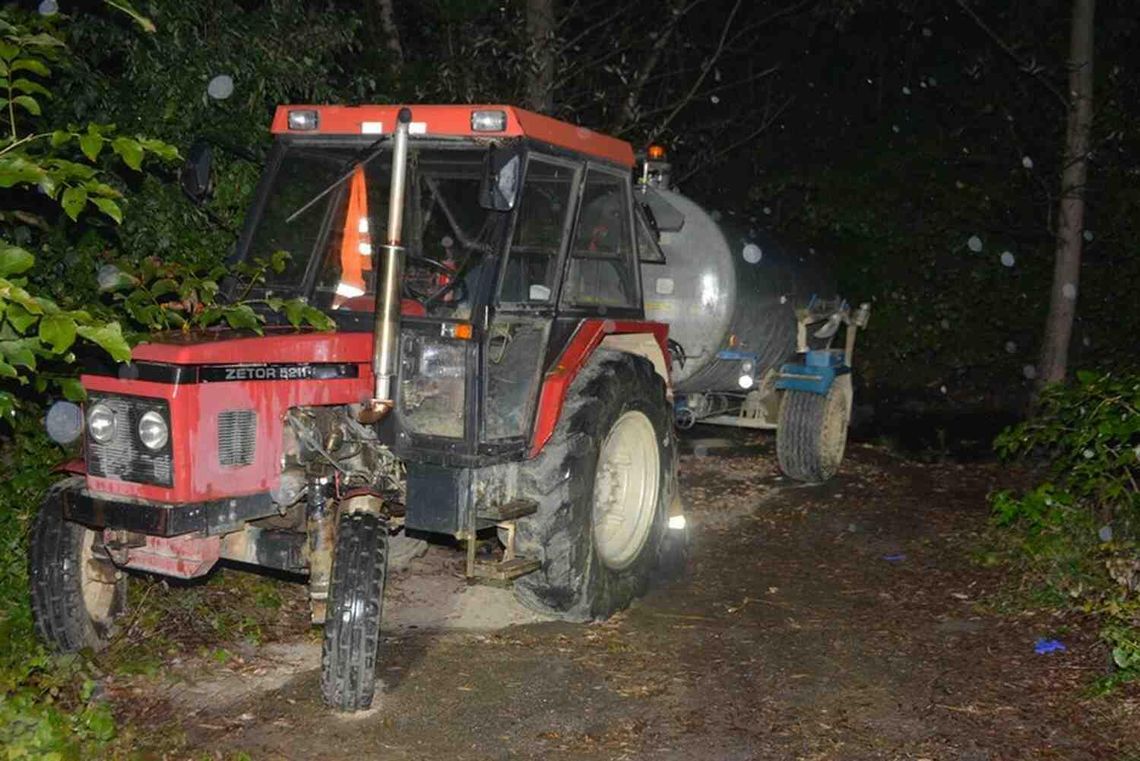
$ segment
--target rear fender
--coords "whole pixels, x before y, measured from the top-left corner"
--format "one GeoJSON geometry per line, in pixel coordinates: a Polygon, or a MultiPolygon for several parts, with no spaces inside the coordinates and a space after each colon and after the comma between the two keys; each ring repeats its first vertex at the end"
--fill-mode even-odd
{"type": "Polygon", "coordinates": [[[649,360],[665,384],[667,401],[672,402],[672,393],[667,349],[668,327],[665,323],[639,320],[605,320],[596,318],[583,320],[551,369],[545,374],[540,391],[538,407],[529,456],[534,457],[540,453],[552,435],[559,418],[569,389],[577,375],[600,347],[641,356],[649,360]]]}

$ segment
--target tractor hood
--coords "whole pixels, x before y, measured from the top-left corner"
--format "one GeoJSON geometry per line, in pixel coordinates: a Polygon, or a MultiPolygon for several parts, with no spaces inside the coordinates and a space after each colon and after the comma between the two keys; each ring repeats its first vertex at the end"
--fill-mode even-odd
{"type": "Polygon", "coordinates": [[[132,362],[91,369],[80,377],[87,394],[88,418],[84,452],[89,492],[174,505],[265,494],[277,486],[285,444],[284,413],[291,408],[357,404],[368,398],[371,382],[371,333],[329,333],[272,329],[260,336],[224,330],[163,334],[134,348],[132,362]],[[138,428],[145,414],[164,423],[169,436],[161,447],[147,447],[138,428]],[[89,417],[99,406],[111,432],[106,440],[95,440],[89,417]]]}
{"type": "Polygon", "coordinates": [[[263,336],[232,330],[217,330],[162,334],[136,346],[132,354],[133,363],[159,363],[169,365],[245,365],[327,363],[367,364],[371,357],[371,334],[362,332],[300,332],[284,329],[268,329],[263,336]]]}

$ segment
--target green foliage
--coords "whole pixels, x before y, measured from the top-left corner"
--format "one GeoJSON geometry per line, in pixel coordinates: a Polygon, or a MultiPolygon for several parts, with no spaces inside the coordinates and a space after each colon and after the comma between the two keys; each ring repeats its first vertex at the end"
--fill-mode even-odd
{"type": "Polygon", "coordinates": [[[5,671],[0,676],[6,682],[0,686],[0,746],[6,747],[9,759],[83,759],[92,757],[116,736],[116,724],[107,703],[91,699],[94,684],[78,658],[54,658],[41,652],[26,662],[24,673],[5,671]],[[77,697],[57,698],[65,693],[73,692],[72,686],[77,683],[82,685],[77,697]],[[15,685],[6,683],[14,676],[21,677],[15,685]]]}
{"type": "MultiPolygon", "coordinates": [[[[330,330],[332,322],[317,310],[297,300],[269,299],[241,302],[250,289],[238,287],[239,301],[226,304],[220,283],[232,274],[249,285],[257,284],[270,269],[283,267],[284,259],[253,263],[231,274],[219,264],[224,248],[212,237],[215,248],[203,250],[200,216],[175,192],[155,193],[162,201],[140,226],[137,222],[128,229],[129,256],[115,257],[116,226],[124,221],[124,190],[147,165],[168,166],[180,158],[176,147],[155,138],[123,134],[112,124],[94,122],[57,129],[26,132],[15,111],[16,91],[29,98],[52,96],[45,84],[54,67],[67,65],[66,49],[56,33],[31,32],[0,18],[0,72],[9,74],[0,84],[9,88],[6,138],[0,139],[0,186],[19,192],[25,207],[1,216],[0,239],[0,380],[7,380],[8,388],[0,387],[0,418],[15,410],[23,386],[41,393],[54,381],[70,399],[82,394],[61,366],[74,360],[73,347],[78,340],[96,344],[117,361],[130,360],[128,336],[156,330],[204,328],[218,325],[260,331],[267,311],[280,311],[293,326],[311,325],[330,330]],[[78,236],[47,219],[54,208],[84,227],[78,236]],[[115,173],[118,164],[126,167],[127,175],[121,180],[115,173]],[[100,293],[112,293],[110,304],[100,300],[100,293]],[[176,217],[169,211],[174,202],[182,212],[176,217]],[[39,242],[38,255],[27,249],[39,242]],[[52,296],[75,306],[61,306],[52,296]]],[[[223,197],[233,217],[254,184],[250,172],[234,171],[239,185],[227,185],[223,197]]],[[[128,4],[114,5],[139,20],[128,4]]],[[[25,110],[38,116],[42,109],[25,105],[25,110]]],[[[154,184],[143,179],[144,188],[154,191],[154,184]]]]}
{"type": "Polygon", "coordinates": [[[1102,622],[1102,638],[1109,644],[1117,670],[1114,681],[1140,678],[1140,490],[1136,487],[1140,466],[1140,376],[1081,372],[1076,385],[1048,387],[1043,393],[1035,417],[1002,433],[995,446],[1004,458],[1047,456],[1054,478],[1019,496],[1003,491],[992,497],[992,521],[1009,556],[1044,590],[1049,603],[1097,616],[1102,622]]]}
{"type": "Polygon", "coordinates": [[[204,271],[196,267],[149,258],[133,268],[125,261],[117,265],[105,265],[99,272],[100,288],[112,295],[117,305],[146,331],[203,329],[223,324],[231,328],[250,330],[260,334],[266,321],[266,311],[282,313],[293,327],[307,325],[330,331],[334,326],[330,317],[300,299],[265,298],[261,299],[247,298],[250,291],[264,280],[268,272],[282,273],[288,261],[288,253],[280,250],[267,260],[259,259],[230,268],[218,265],[204,271]],[[235,292],[240,295],[234,303],[220,300],[221,280],[233,276],[235,292]]]}
{"type": "MultiPolygon", "coordinates": [[[[97,345],[118,361],[127,361],[131,353],[118,321],[106,319],[85,308],[67,309],[39,293],[33,281],[37,257],[24,247],[11,241],[33,242],[33,229],[49,227],[43,214],[50,213],[53,203],[74,222],[90,211],[118,223],[123,217],[118,201],[123,195],[114,185],[106,161],[99,162],[104,144],[131,169],[138,171],[148,154],[169,162],[179,157],[176,149],[157,140],[119,135],[112,125],[91,124],[60,130],[21,133],[25,118],[18,118],[15,106],[20,104],[28,117],[43,113],[36,98],[49,98],[52,94],[43,84],[62,55],[63,43],[51,33],[30,31],[0,17],[0,75],[0,87],[7,87],[8,97],[0,105],[8,111],[3,121],[7,134],[0,142],[0,187],[11,190],[24,207],[5,213],[0,228],[0,378],[6,382],[0,389],[0,418],[10,417],[19,400],[13,388],[31,385],[41,393],[52,380],[60,381],[66,377],[49,367],[73,361],[72,346],[80,339],[97,345]],[[38,77],[42,81],[34,82],[15,73],[38,77]],[[73,156],[72,145],[78,146],[80,156],[73,156]]],[[[74,384],[69,384],[64,393],[75,396],[74,384]]]]}
{"type": "MultiPolygon", "coordinates": [[[[82,759],[101,756],[117,732],[108,707],[94,696],[92,666],[84,657],[49,655],[35,640],[27,595],[26,548],[28,527],[61,453],[42,433],[41,404],[50,393],[81,401],[84,392],[69,367],[83,342],[99,347],[119,362],[130,359],[130,342],[141,333],[167,329],[190,330],[222,325],[260,332],[269,312],[278,311],[292,324],[331,328],[328,317],[300,301],[269,298],[240,302],[267,273],[284,267],[284,253],[231,271],[220,265],[257,175],[254,163],[222,160],[225,176],[209,216],[187,204],[167,175],[180,156],[174,145],[114,125],[143,123],[111,109],[83,110],[84,98],[73,99],[78,64],[55,26],[6,9],[0,13],[0,184],[7,208],[0,212],[0,416],[8,421],[0,431],[0,600],[0,742],[10,758],[82,759]],[[222,297],[222,280],[234,280],[238,301],[228,302],[222,297]],[[22,415],[9,415],[19,403],[22,415]]],[[[156,27],[124,0],[107,2],[149,32],[156,27]]],[[[261,623],[238,616],[224,622],[252,638],[259,636],[261,623]]],[[[108,36],[122,40],[123,29],[110,25],[108,36]]],[[[127,86],[121,95],[137,101],[127,86]]]]}
{"type": "Polygon", "coordinates": [[[113,121],[119,124],[144,125],[148,134],[182,146],[202,137],[255,161],[268,142],[266,127],[275,107],[282,103],[356,102],[388,99],[374,78],[355,64],[361,48],[359,14],[298,0],[274,0],[252,12],[248,4],[233,0],[204,3],[178,0],[155,0],[146,6],[157,27],[154,35],[140,36],[105,14],[87,14],[71,23],[66,36],[71,46],[85,51],[82,61],[76,61],[64,86],[69,119],[76,121],[113,121]],[[235,82],[232,95],[219,101],[205,93],[210,80],[225,73],[235,82]]]}
{"type": "Polygon", "coordinates": [[[1140,510],[1140,488],[1137,484],[1140,473],[1140,376],[1081,371],[1077,375],[1077,383],[1074,387],[1050,386],[1041,393],[1038,410],[1032,419],[1003,433],[995,443],[998,453],[1007,458],[1027,455],[1039,451],[1047,455],[1054,471],[1074,496],[1104,517],[1132,521],[1140,510]]]}
{"type": "Polygon", "coordinates": [[[106,704],[94,698],[91,668],[81,656],[52,656],[35,640],[27,593],[26,536],[43,492],[55,478],[51,465],[60,459],[59,449],[44,436],[38,415],[23,415],[16,420],[12,439],[0,441],[0,468],[6,476],[0,482],[0,666],[0,747],[7,749],[7,758],[46,758],[73,759],[90,758],[115,735],[115,724],[106,704]]]}

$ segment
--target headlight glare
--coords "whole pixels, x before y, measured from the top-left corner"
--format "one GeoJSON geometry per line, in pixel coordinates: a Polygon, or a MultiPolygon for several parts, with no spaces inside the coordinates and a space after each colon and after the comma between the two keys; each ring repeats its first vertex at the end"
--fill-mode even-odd
{"type": "Polygon", "coordinates": [[[114,413],[107,405],[100,403],[95,403],[88,412],[87,417],[88,430],[93,440],[101,444],[107,443],[114,437],[116,426],[116,421],[114,413]]]}
{"type": "Polygon", "coordinates": [[[167,423],[160,413],[154,410],[145,413],[140,419],[138,426],[138,435],[141,442],[150,450],[158,450],[164,447],[169,439],[169,431],[167,423]]]}

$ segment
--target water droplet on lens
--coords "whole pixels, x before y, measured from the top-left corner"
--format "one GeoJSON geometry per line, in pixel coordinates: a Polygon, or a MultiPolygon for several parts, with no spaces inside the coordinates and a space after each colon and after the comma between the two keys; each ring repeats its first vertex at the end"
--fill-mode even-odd
{"type": "Polygon", "coordinates": [[[214,77],[208,84],[207,93],[210,98],[217,100],[224,100],[228,98],[233,94],[234,88],[234,82],[231,76],[227,74],[222,74],[214,77]]]}

